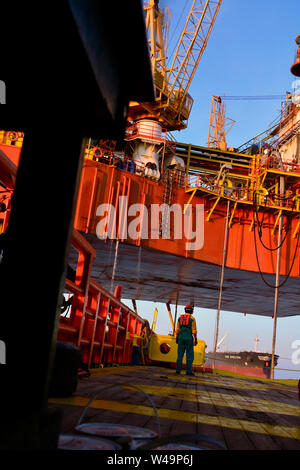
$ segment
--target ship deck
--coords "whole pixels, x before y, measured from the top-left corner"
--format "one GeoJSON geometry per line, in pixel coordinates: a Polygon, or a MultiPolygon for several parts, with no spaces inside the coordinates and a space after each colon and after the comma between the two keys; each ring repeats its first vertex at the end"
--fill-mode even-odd
{"type": "Polygon", "coordinates": [[[62,433],[73,433],[83,411],[91,398],[96,397],[87,409],[82,423],[107,423],[136,426],[159,432],[158,423],[154,408],[149,400],[150,396],[158,413],[161,438],[185,434],[203,434],[220,442],[229,450],[300,450],[300,405],[297,386],[286,383],[260,379],[234,377],[206,372],[196,373],[196,377],[186,377],[184,370],[179,377],[173,369],[150,366],[127,366],[98,369],[92,369],[90,378],[80,378],[76,391],[70,398],[50,398],[48,406],[63,409],[62,433]]]}

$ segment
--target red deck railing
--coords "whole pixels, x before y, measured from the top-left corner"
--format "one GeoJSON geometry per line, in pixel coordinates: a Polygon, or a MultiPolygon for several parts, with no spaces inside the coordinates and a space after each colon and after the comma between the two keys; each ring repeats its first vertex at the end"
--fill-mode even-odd
{"type": "Polygon", "coordinates": [[[90,367],[115,364],[130,364],[134,339],[140,335],[144,321],[132,310],[120,301],[122,287],[117,285],[113,295],[91,278],[91,268],[96,255],[96,251],[92,247],[79,232],[74,231],[72,239],[72,246],[79,252],[75,280],[66,279],[65,287],[67,292],[72,295],[72,303],[69,315],[62,314],[59,325],[58,340],[74,344],[82,350],[83,362],[90,367]]]}

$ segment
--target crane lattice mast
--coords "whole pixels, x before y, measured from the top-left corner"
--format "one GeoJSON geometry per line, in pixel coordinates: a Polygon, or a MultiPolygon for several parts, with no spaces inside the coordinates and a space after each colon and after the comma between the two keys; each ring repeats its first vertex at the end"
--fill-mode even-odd
{"type": "Polygon", "coordinates": [[[186,128],[193,103],[193,99],[188,94],[188,90],[205,48],[222,1],[223,0],[194,0],[183,30],[170,68],[166,68],[167,48],[167,38],[170,16],[168,9],[159,10],[158,0],[149,0],[148,4],[144,6],[146,13],[146,22],[156,95],[155,103],[130,103],[129,120],[134,121],[147,118],[153,118],[169,131],[178,130],[186,128]]]}
{"type": "Polygon", "coordinates": [[[202,56],[222,2],[222,0],[208,0],[204,1],[194,0],[179,41],[172,64],[168,72],[169,96],[172,101],[173,97],[177,102],[177,107],[179,111],[184,104],[190,84],[193,78],[199,62],[202,56]]]}
{"type": "Polygon", "coordinates": [[[235,121],[225,116],[225,106],[220,96],[214,96],[213,94],[212,98],[210,118],[207,147],[216,148],[223,150],[227,150],[226,136],[229,131],[235,123],[235,121]]]}

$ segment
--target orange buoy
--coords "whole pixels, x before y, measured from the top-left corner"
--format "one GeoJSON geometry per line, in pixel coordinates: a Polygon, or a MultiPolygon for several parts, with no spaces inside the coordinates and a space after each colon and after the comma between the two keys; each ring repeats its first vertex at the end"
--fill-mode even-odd
{"type": "Polygon", "coordinates": [[[296,44],[298,45],[296,61],[295,62],[292,66],[290,70],[291,70],[291,73],[297,77],[300,77],[300,35],[298,35],[295,40],[296,44]]]}

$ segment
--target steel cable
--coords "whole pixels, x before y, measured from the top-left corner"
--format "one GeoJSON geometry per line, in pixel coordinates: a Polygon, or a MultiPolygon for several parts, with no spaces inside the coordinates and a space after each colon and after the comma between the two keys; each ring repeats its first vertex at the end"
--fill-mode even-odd
{"type": "Polygon", "coordinates": [[[255,251],[258,269],[261,277],[264,283],[269,287],[275,289],[282,287],[287,281],[288,280],[294,264],[296,256],[298,246],[300,237],[300,231],[299,229],[297,240],[297,242],[292,262],[288,273],[286,276],[285,280],[280,284],[278,286],[269,284],[265,279],[261,270],[257,251],[257,246],[256,237],[255,226],[253,231],[254,233],[255,251]]]}
{"type": "MultiPolygon", "coordinates": [[[[173,31],[169,44],[171,44],[172,41],[178,29],[179,24],[183,16],[184,11],[189,1],[190,0],[186,0],[185,4],[182,10],[176,25],[173,31]]],[[[176,48],[178,45],[179,42],[180,36],[179,39],[176,41],[172,51],[167,61],[167,65],[168,67],[172,58],[176,48]]]]}
{"type": "Polygon", "coordinates": [[[285,236],[283,238],[281,242],[277,247],[273,248],[267,247],[262,240],[262,228],[264,220],[265,213],[263,213],[263,217],[262,221],[259,221],[258,214],[258,208],[256,200],[256,193],[254,190],[253,197],[254,195],[253,207],[254,227],[254,233],[255,231],[255,218],[256,218],[258,226],[258,233],[260,242],[263,246],[263,247],[269,251],[276,251],[280,249],[285,241],[289,232],[291,222],[290,218],[289,221],[287,225],[285,236]]]}

